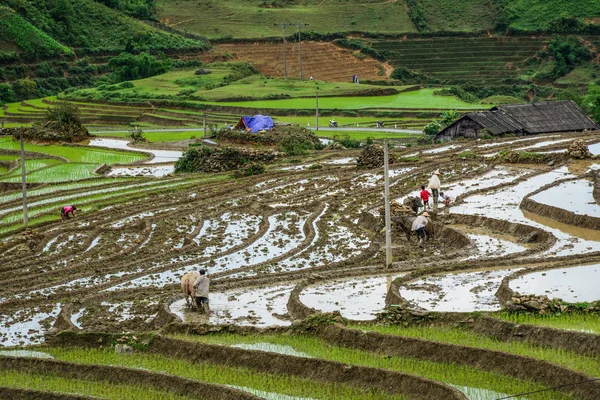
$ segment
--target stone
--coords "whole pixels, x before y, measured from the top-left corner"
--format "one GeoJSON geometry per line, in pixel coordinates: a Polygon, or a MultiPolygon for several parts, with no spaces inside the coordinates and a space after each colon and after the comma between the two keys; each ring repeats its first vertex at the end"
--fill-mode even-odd
{"type": "Polygon", "coordinates": [[[555,162],[556,161],[552,160],[546,165],[550,166],[554,166],[555,162]]]}
{"type": "Polygon", "coordinates": [[[539,311],[543,309],[543,305],[539,302],[535,300],[530,300],[522,303],[522,305],[530,309],[534,310],[539,311]]]}
{"type": "Polygon", "coordinates": [[[116,344],[115,347],[115,353],[120,354],[132,354],[133,352],[133,347],[130,346],[126,344],[116,344]]]}

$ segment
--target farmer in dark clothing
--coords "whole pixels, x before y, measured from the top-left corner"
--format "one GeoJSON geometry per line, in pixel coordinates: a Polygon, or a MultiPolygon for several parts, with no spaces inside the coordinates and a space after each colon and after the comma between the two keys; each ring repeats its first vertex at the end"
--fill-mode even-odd
{"type": "Polygon", "coordinates": [[[194,283],[193,287],[195,290],[195,295],[197,307],[201,313],[208,314],[209,310],[208,307],[209,283],[209,279],[206,275],[205,269],[199,269],[199,276],[194,283]]]}
{"type": "Polygon", "coordinates": [[[75,217],[75,211],[78,210],[76,206],[74,205],[71,206],[66,206],[62,207],[61,212],[61,217],[63,220],[71,218],[69,216],[70,213],[72,217],[75,217]]]}

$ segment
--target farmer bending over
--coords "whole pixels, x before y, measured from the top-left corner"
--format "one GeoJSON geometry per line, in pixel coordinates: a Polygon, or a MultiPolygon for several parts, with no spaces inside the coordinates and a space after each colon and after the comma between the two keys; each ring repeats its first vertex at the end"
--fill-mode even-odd
{"type": "Polygon", "coordinates": [[[61,212],[61,217],[63,220],[71,218],[69,216],[70,213],[72,217],[75,217],[75,211],[78,210],[76,206],[74,205],[71,206],[66,206],[62,207],[61,212]]]}
{"type": "Polygon", "coordinates": [[[195,292],[196,303],[199,310],[203,313],[208,314],[208,305],[209,283],[209,279],[206,275],[205,269],[200,269],[199,272],[200,276],[196,280],[193,285],[195,292]]]}
{"type": "Polygon", "coordinates": [[[424,248],[425,230],[426,225],[428,224],[429,220],[428,221],[429,213],[425,212],[417,217],[414,221],[412,225],[412,231],[416,231],[417,236],[419,245],[419,247],[424,248]]]}
{"type": "Polygon", "coordinates": [[[446,207],[448,207],[452,200],[451,197],[446,194],[443,193],[445,192],[440,192],[440,198],[442,199],[443,203],[446,207]]]}

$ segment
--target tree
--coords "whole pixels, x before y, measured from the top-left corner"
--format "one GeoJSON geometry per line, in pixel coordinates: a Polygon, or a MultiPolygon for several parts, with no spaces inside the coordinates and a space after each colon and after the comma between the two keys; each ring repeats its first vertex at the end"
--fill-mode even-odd
{"type": "Polygon", "coordinates": [[[584,107],[596,122],[600,124],[600,86],[596,85],[591,85],[588,89],[588,94],[584,98],[582,103],[584,107]]]}
{"type": "Polygon", "coordinates": [[[36,82],[28,78],[18,80],[13,83],[13,90],[18,100],[24,100],[32,98],[38,97],[38,93],[37,86],[36,82]]]}
{"type": "Polygon", "coordinates": [[[449,110],[444,112],[440,115],[441,120],[440,121],[440,122],[444,127],[448,126],[454,122],[460,115],[461,114],[454,110],[449,110]]]}
{"type": "Polygon", "coordinates": [[[56,122],[60,126],[82,125],[79,116],[79,110],[77,106],[69,102],[61,102],[55,106],[47,109],[46,114],[46,120],[52,122],[56,122]]]}
{"type": "Polygon", "coordinates": [[[439,121],[434,120],[428,124],[424,127],[423,131],[427,136],[431,137],[436,135],[441,130],[442,126],[439,121]]]}

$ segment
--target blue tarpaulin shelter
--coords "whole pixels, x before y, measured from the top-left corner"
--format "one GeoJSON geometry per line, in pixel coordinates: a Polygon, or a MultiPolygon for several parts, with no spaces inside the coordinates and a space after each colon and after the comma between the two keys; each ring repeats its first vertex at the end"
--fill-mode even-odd
{"type": "Polygon", "coordinates": [[[268,116],[256,115],[252,117],[248,116],[242,116],[240,120],[234,129],[243,129],[249,132],[254,133],[258,132],[262,130],[269,130],[273,128],[274,124],[272,118],[268,116]]]}

